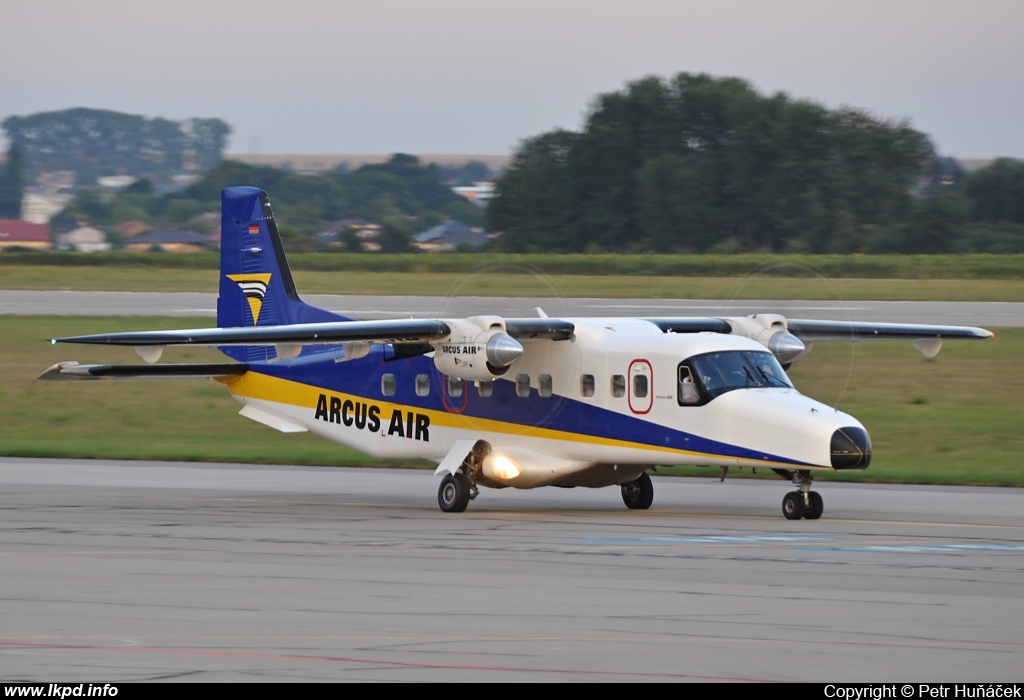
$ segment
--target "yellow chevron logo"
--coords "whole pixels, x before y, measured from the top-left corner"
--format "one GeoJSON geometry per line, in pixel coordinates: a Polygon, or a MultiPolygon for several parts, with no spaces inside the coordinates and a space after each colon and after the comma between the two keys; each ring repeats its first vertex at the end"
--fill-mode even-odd
{"type": "Polygon", "coordinates": [[[262,305],[272,273],[249,273],[247,274],[234,274],[226,276],[237,284],[243,292],[248,302],[255,326],[257,324],[262,305]]]}

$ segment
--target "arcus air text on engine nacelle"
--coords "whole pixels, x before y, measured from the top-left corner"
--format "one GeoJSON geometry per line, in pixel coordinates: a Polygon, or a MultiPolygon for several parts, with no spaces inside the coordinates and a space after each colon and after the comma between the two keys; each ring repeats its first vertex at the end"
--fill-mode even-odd
{"type": "Polygon", "coordinates": [[[444,340],[432,343],[434,350],[434,364],[439,371],[449,376],[472,381],[490,380],[505,374],[512,363],[523,354],[523,346],[506,333],[504,320],[496,316],[476,316],[471,318],[444,321],[452,331],[444,340]]]}

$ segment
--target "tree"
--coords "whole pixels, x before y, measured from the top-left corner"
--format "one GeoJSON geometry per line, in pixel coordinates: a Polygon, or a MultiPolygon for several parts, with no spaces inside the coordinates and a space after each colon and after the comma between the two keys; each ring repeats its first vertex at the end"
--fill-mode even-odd
{"type": "Polygon", "coordinates": [[[229,127],[218,119],[195,119],[180,123],[160,118],[148,119],[144,117],[105,110],[76,108],[55,112],[39,113],[25,117],[12,116],[3,121],[2,126],[9,140],[20,143],[25,150],[25,169],[31,173],[59,170],[70,170],[93,177],[98,173],[116,172],[141,176],[166,177],[183,169],[187,152],[191,164],[204,169],[219,161],[229,127]]]}
{"type": "Polygon", "coordinates": [[[966,193],[972,204],[972,215],[974,220],[992,223],[1002,223],[1007,222],[1024,223],[1024,162],[1003,158],[991,165],[972,173],[967,180],[966,193]]]}
{"type": "Polygon", "coordinates": [[[954,252],[957,243],[964,235],[969,219],[968,206],[963,197],[952,194],[941,194],[915,201],[911,212],[902,228],[902,238],[899,242],[899,252],[936,254],[954,252]]]}
{"type": "Polygon", "coordinates": [[[436,165],[422,166],[416,157],[405,154],[395,154],[387,163],[362,166],[355,174],[384,173],[398,178],[406,183],[410,193],[420,206],[430,209],[439,209],[448,203],[459,200],[459,198],[444,181],[442,173],[436,165]]]}
{"type": "Polygon", "coordinates": [[[701,152],[685,156],[667,154],[648,160],[637,173],[639,220],[649,249],[656,252],[704,251],[719,242],[718,206],[716,189],[709,159],[701,152]]]}
{"type": "Polygon", "coordinates": [[[412,233],[407,222],[400,217],[388,217],[383,223],[379,239],[382,253],[403,253],[416,252],[416,248],[412,244],[412,233]]]}
{"type": "Polygon", "coordinates": [[[682,73],[668,80],[652,76],[628,84],[624,90],[599,96],[593,103],[581,132],[554,131],[523,141],[500,180],[488,209],[492,226],[503,231],[502,246],[509,250],[581,251],[593,248],[612,250],[706,250],[715,246],[776,251],[798,249],[816,252],[858,249],[858,242],[850,239],[867,226],[890,227],[903,221],[911,210],[911,189],[935,157],[928,140],[905,122],[880,120],[854,109],[829,110],[815,103],[793,100],[781,93],[763,97],[745,80],[682,73]]]}
{"type": "Polygon", "coordinates": [[[203,119],[195,118],[182,123],[183,129],[186,136],[186,151],[189,157],[190,169],[203,171],[217,164],[221,161],[227,138],[231,131],[231,127],[220,119],[210,118],[203,119]]]}
{"type": "Polygon", "coordinates": [[[569,155],[579,135],[570,132],[559,130],[525,141],[518,149],[506,173],[496,184],[496,196],[488,206],[488,217],[492,227],[502,231],[501,247],[510,252],[529,252],[538,250],[564,252],[582,250],[578,214],[582,206],[579,196],[580,185],[569,167],[569,155]]]}
{"type": "Polygon", "coordinates": [[[439,172],[446,182],[454,186],[470,186],[476,183],[490,179],[493,175],[488,166],[480,161],[471,160],[465,163],[458,165],[439,166],[439,172]]]}
{"type": "Polygon", "coordinates": [[[0,218],[20,219],[21,215],[21,208],[24,189],[22,151],[21,145],[17,141],[13,141],[8,151],[6,167],[0,181],[0,218]]]}

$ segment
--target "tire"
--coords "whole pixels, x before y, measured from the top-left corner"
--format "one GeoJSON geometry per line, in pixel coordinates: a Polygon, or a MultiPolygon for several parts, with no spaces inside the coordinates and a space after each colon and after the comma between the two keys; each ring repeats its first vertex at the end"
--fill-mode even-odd
{"type": "Polygon", "coordinates": [[[653,485],[649,476],[646,472],[642,472],[640,476],[634,481],[621,485],[621,491],[623,500],[626,506],[630,509],[644,510],[650,508],[653,502],[653,485]]]}
{"type": "Polygon", "coordinates": [[[803,496],[800,492],[795,491],[787,493],[783,500],[782,509],[784,516],[789,520],[798,520],[805,516],[805,506],[803,496]]]}
{"type": "Polygon", "coordinates": [[[805,519],[815,520],[820,518],[823,513],[823,500],[820,494],[816,492],[809,492],[809,506],[804,514],[805,519]]]}
{"type": "Polygon", "coordinates": [[[442,511],[456,513],[466,511],[470,498],[470,486],[467,478],[462,471],[453,474],[446,475],[439,486],[438,495],[438,504],[442,511]]]}

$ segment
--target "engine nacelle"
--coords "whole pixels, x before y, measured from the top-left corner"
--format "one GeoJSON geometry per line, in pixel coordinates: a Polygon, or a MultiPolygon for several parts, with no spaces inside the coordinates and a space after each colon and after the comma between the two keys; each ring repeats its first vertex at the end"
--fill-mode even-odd
{"type": "Polygon", "coordinates": [[[466,319],[444,320],[452,331],[446,339],[433,343],[435,367],[444,374],[461,379],[473,381],[491,380],[505,374],[513,362],[523,354],[523,346],[506,333],[503,318],[492,316],[479,316],[466,319]]]}
{"type": "Polygon", "coordinates": [[[744,336],[760,343],[770,350],[785,368],[800,357],[810,351],[810,346],[804,343],[798,338],[789,332],[785,317],[777,314],[756,314],[751,316],[739,318],[723,318],[730,325],[733,334],[744,336]]]}

